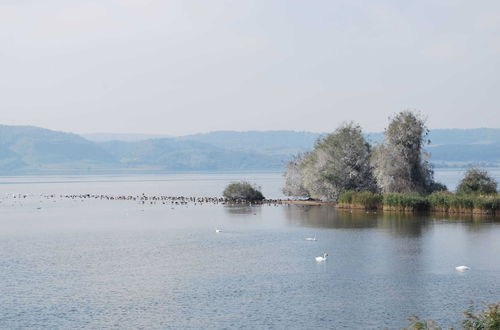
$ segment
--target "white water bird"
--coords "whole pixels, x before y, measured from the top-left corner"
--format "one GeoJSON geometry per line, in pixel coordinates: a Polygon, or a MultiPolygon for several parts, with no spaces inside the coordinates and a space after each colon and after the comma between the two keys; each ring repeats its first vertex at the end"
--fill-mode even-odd
{"type": "Polygon", "coordinates": [[[458,271],[463,271],[470,270],[470,267],[466,266],[458,266],[454,268],[458,271]]]}
{"type": "Polygon", "coordinates": [[[215,232],[218,233],[222,232],[222,230],[217,228],[216,227],[215,232]]]}
{"type": "Polygon", "coordinates": [[[317,241],[316,237],[315,236],[313,237],[308,237],[304,239],[307,241],[317,241]]]}
{"type": "Polygon", "coordinates": [[[328,254],[326,253],[324,253],[323,256],[321,256],[315,257],[316,262],[323,262],[327,260],[327,258],[328,254]]]}

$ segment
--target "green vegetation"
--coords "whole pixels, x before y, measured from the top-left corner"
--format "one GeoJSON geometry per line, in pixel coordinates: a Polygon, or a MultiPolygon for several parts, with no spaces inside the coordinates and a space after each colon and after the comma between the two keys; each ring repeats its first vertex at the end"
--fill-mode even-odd
{"type": "Polygon", "coordinates": [[[467,310],[464,314],[466,318],[462,323],[463,328],[469,330],[489,330],[500,329],[500,303],[496,303],[487,305],[485,310],[481,311],[475,313],[472,307],[467,310]]]}
{"type": "Polygon", "coordinates": [[[466,172],[464,177],[457,188],[457,194],[496,194],[497,190],[497,183],[486,171],[475,168],[471,168],[466,172]]]}
{"type": "Polygon", "coordinates": [[[400,193],[388,193],[383,195],[383,206],[384,210],[409,211],[415,212],[416,211],[425,211],[429,210],[429,202],[427,198],[417,193],[404,194],[400,193]]]}
{"type": "Polygon", "coordinates": [[[429,200],[432,211],[436,211],[454,213],[484,213],[491,214],[500,213],[500,195],[494,194],[487,195],[469,194],[454,194],[447,192],[435,192],[426,197],[429,200]]]}
{"type": "Polygon", "coordinates": [[[426,195],[415,193],[406,194],[400,193],[391,193],[381,194],[370,192],[364,192],[346,191],[340,195],[338,207],[345,208],[381,209],[389,211],[416,212],[422,212],[429,211],[449,213],[461,213],[500,214],[500,195],[467,195],[455,194],[448,192],[436,192],[426,195]]]}
{"type": "Polygon", "coordinates": [[[225,189],[223,193],[223,197],[229,200],[236,201],[236,200],[251,201],[260,201],[264,199],[264,195],[260,192],[258,187],[256,187],[245,181],[240,181],[242,182],[237,182],[229,184],[225,189]]]}
{"type": "MultiPolygon", "coordinates": [[[[486,305],[486,310],[475,312],[471,306],[464,314],[465,319],[460,323],[463,330],[496,330],[500,329],[500,303],[495,303],[486,305]]],[[[439,330],[443,329],[433,320],[422,320],[415,316],[414,316],[409,319],[411,326],[406,330],[439,330]]]]}
{"type": "Polygon", "coordinates": [[[380,208],[382,204],[383,199],[383,195],[381,194],[367,191],[361,192],[350,191],[346,191],[340,195],[339,200],[340,207],[351,207],[368,209],[372,210],[380,208]]]}
{"type": "Polygon", "coordinates": [[[452,193],[448,192],[444,192],[440,191],[441,192],[435,192],[429,195],[427,198],[429,202],[431,210],[433,211],[444,212],[449,212],[450,210],[451,205],[455,202],[455,197],[452,193]]]}

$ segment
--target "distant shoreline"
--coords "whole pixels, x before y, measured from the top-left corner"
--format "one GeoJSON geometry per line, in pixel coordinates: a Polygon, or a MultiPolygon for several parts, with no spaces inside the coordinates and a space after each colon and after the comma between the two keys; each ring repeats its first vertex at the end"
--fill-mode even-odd
{"type": "MultiPolygon", "coordinates": [[[[20,177],[43,176],[62,176],[66,175],[85,176],[105,176],[150,175],[190,174],[226,174],[279,173],[283,173],[285,167],[275,167],[255,169],[212,169],[200,170],[186,169],[184,170],[180,169],[172,170],[156,168],[144,168],[138,167],[136,168],[93,168],[87,169],[83,168],[79,169],[43,169],[35,170],[27,169],[7,171],[0,171],[0,177],[20,177]]],[[[480,167],[486,169],[496,170],[500,169],[500,163],[489,163],[485,164],[479,163],[469,163],[465,164],[451,164],[447,165],[439,164],[435,164],[434,170],[448,171],[459,170],[464,170],[473,167],[480,167]]]]}

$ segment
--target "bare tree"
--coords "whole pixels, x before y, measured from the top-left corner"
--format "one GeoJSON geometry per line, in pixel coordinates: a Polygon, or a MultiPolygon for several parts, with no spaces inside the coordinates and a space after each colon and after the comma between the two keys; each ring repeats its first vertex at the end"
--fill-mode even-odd
{"type": "Polygon", "coordinates": [[[294,157],[288,164],[286,170],[284,174],[285,180],[285,184],[282,190],[284,194],[288,196],[303,197],[310,197],[308,192],[305,188],[303,184],[303,164],[305,159],[310,156],[308,152],[304,154],[300,154],[294,157]]]}
{"type": "MultiPolygon", "coordinates": [[[[289,168],[293,169],[292,173],[298,173],[299,180],[291,181],[299,184],[292,185],[292,187],[299,187],[305,189],[310,197],[321,200],[337,200],[339,195],[346,190],[365,191],[372,191],[376,190],[376,185],[373,177],[370,162],[371,153],[370,146],[364,138],[361,128],[353,123],[349,123],[341,126],[333,133],[318,141],[315,146],[314,150],[301,158],[297,166],[293,164],[289,164],[288,173],[289,168]]],[[[293,177],[291,173],[288,176],[293,177]]]]}
{"type": "Polygon", "coordinates": [[[428,156],[423,150],[423,146],[429,142],[426,138],[428,134],[428,130],[425,124],[425,120],[418,114],[411,111],[403,111],[396,115],[391,121],[388,127],[385,131],[385,140],[383,144],[376,148],[373,159],[374,168],[374,172],[379,188],[382,192],[395,192],[404,193],[415,192],[426,193],[434,187],[433,172],[428,160],[428,156]]]}

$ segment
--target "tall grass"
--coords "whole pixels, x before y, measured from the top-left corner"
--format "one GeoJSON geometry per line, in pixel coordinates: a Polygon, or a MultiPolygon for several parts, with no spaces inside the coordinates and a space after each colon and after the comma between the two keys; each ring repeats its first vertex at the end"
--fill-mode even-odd
{"type": "Polygon", "coordinates": [[[494,214],[500,212],[500,195],[474,195],[454,194],[447,192],[437,192],[431,194],[427,197],[431,204],[431,210],[436,211],[455,213],[481,213],[494,214]]]}
{"type": "Polygon", "coordinates": [[[383,195],[383,204],[384,210],[405,211],[409,211],[413,212],[418,211],[428,211],[430,208],[430,204],[426,197],[416,193],[409,194],[393,193],[388,193],[383,195]]]}
{"type": "Polygon", "coordinates": [[[464,213],[495,214],[500,215],[500,195],[471,195],[455,194],[448,192],[435,192],[426,196],[418,194],[408,194],[394,193],[380,194],[369,192],[363,192],[347,191],[339,196],[339,207],[352,208],[378,209],[382,208],[390,211],[417,212],[428,211],[450,213],[464,213]]]}
{"type": "Polygon", "coordinates": [[[454,198],[454,196],[451,192],[435,192],[427,196],[428,202],[429,200],[431,210],[433,211],[444,212],[448,212],[450,208],[452,199],[454,198]]]}
{"type": "Polygon", "coordinates": [[[367,191],[360,192],[350,191],[346,191],[339,196],[339,201],[340,207],[354,208],[361,208],[374,210],[380,208],[382,204],[383,196],[380,194],[367,191]]]}
{"type": "Polygon", "coordinates": [[[354,191],[346,191],[340,194],[338,202],[344,204],[352,204],[353,195],[357,193],[354,191]]]}

